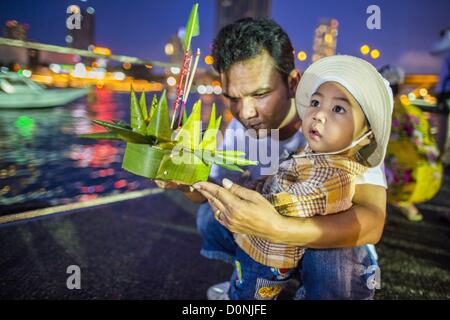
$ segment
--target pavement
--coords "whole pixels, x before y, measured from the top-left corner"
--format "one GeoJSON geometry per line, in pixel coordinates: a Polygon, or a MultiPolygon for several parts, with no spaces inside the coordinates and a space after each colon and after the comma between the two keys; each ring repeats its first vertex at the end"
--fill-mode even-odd
{"type": "MultiPolygon", "coordinates": [[[[69,211],[24,221],[0,225],[0,299],[206,299],[206,289],[211,285],[228,279],[232,270],[231,265],[205,259],[199,253],[201,240],[196,230],[195,221],[196,206],[184,200],[182,195],[175,192],[166,192],[138,198],[69,211]],[[67,269],[70,265],[79,265],[81,272],[81,289],[69,290],[66,285],[68,276],[67,269]]],[[[449,216],[450,206],[450,181],[447,175],[442,189],[434,200],[419,207],[425,217],[423,222],[413,223],[406,220],[392,209],[388,207],[388,217],[382,241],[377,246],[381,268],[381,289],[377,290],[376,299],[450,299],[450,252],[449,248],[450,222],[444,218],[449,216]]]]}

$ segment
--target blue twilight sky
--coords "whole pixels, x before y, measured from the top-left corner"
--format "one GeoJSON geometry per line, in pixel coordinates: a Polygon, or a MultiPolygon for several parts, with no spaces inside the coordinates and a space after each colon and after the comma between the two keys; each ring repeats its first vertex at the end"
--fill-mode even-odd
{"type": "MultiPolygon", "coordinates": [[[[337,44],[337,53],[359,55],[359,48],[363,43],[380,50],[382,56],[373,63],[378,67],[387,63],[399,65],[412,73],[438,73],[441,63],[440,58],[429,55],[430,48],[437,39],[440,30],[450,25],[450,0],[399,0],[395,1],[355,0],[272,0],[271,17],[279,23],[289,34],[296,50],[304,50],[311,56],[314,29],[321,18],[335,18],[340,22],[337,44]],[[381,9],[381,30],[369,30],[366,26],[367,17],[366,8],[372,4],[377,4],[381,9]]],[[[6,19],[15,19],[30,24],[28,36],[30,40],[52,44],[65,45],[66,28],[65,30],[66,9],[68,5],[92,6],[95,10],[96,18],[96,39],[97,45],[109,47],[115,53],[135,56],[143,58],[165,61],[164,46],[172,34],[176,33],[180,26],[184,26],[193,3],[199,2],[200,27],[201,35],[193,39],[192,46],[198,47],[204,52],[210,52],[210,45],[215,34],[215,0],[116,0],[0,0],[0,23],[3,27],[6,19]]],[[[309,65],[310,58],[304,62],[297,61],[297,66],[303,70],[309,65]]]]}

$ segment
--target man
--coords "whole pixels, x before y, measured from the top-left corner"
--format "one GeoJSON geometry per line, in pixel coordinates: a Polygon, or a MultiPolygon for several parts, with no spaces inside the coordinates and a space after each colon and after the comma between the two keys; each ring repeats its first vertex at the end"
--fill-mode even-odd
{"type": "MultiPolygon", "coordinates": [[[[377,167],[368,171],[364,176],[358,177],[353,208],[338,215],[322,216],[305,219],[292,219],[279,215],[270,204],[256,192],[232,183],[225,178],[224,187],[209,183],[201,183],[201,192],[185,193],[188,198],[198,203],[204,202],[206,196],[213,209],[206,202],[199,207],[197,225],[203,240],[202,256],[234,262],[233,252],[236,246],[231,232],[250,234],[272,241],[280,241],[287,244],[308,247],[299,269],[302,286],[297,294],[297,298],[312,299],[369,299],[373,297],[373,286],[366,285],[368,270],[374,270],[376,263],[365,245],[379,242],[384,226],[386,206],[386,182],[381,169],[377,167]]],[[[235,118],[227,127],[236,131],[234,138],[226,135],[221,149],[234,148],[233,141],[245,138],[242,129],[252,129],[256,131],[257,140],[271,143],[271,137],[265,136],[267,130],[279,129],[280,158],[291,154],[304,145],[304,139],[299,130],[301,121],[294,110],[293,99],[300,76],[294,65],[294,50],[287,35],[278,24],[270,20],[245,18],[225,27],[218,34],[213,45],[214,68],[220,73],[224,96],[229,100],[229,107],[235,118]]],[[[209,288],[208,299],[227,299],[229,283],[225,282],[209,288]]],[[[211,172],[211,181],[221,181],[224,177],[236,181],[240,177],[215,166],[211,172]]],[[[256,179],[260,173],[260,167],[250,167],[250,179],[256,179]]],[[[166,184],[170,189],[174,184],[166,184]]]]}

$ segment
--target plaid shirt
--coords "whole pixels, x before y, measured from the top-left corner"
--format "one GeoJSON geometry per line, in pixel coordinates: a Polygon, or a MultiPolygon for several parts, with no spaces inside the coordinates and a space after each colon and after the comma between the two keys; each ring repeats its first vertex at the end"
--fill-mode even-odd
{"type": "MultiPolygon", "coordinates": [[[[355,189],[354,179],[368,168],[358,162],[356,157],[337,155],[314,155],[310,149],[306,148],[305,151],[281,163],[277,173],[267,179],[261,193],[267,198],[281,215],[286,216],[304,218],[311,217],[315,215],[324,215],[336,213],[349,209],[352,205],[352,200],[355,189]]],[[[295,268],[303,255],[305,249],[301,247],[275,243],[251,235],[239,234],[234,234],[235,239],[240,248],[256,261],[264,265],[279,268],[295,268]]]]}

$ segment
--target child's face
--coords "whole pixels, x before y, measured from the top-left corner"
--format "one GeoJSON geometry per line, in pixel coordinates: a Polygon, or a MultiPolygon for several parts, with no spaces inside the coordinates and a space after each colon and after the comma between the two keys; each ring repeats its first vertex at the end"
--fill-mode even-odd
{"type": "Polygon", "coordinates": [[[333,152],[341,150],[349,146],[355,140],[362,136],[368,129],[365,117],[359,105],[352,95],[345,88],[339,84],[334,82],[326,82],[319,87],[316,92],[312,95],[310,103],[302,123],[302,131],[312,150],[316,152],[333,152]]]}

